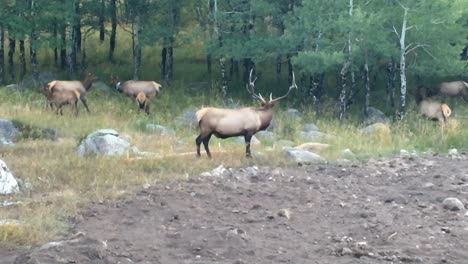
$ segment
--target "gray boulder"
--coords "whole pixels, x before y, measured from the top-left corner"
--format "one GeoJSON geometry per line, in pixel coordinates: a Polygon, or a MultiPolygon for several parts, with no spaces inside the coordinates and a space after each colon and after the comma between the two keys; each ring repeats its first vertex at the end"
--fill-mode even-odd
{"type": "Polygon", "coordinates": [[[255,134],[259,139],[262,139],[273,140],[277,138],[277,135],[274,133],[270,131],[260,131],[255,134]]]}
{"type": "Polygon", "coordinates": [[[13,141],[14,142],[19,132],[18,128],[15,125],[13,121],[0,119],[0,146],[10,145],[14,145],[13,141]]]}
{"type": "Polygon", "coordinates": [[[291,108],[287,110],[286,113],[288,116],[294,119],[300,120],[302,118],[302,114],[296,109],[291,108]]]}
{"type": "Polygon", "coordinates": [[[368,126],[372,124],[379,123],[389,124],[390,123],[390,119],[381,111],[378,109],[373,107],[369,107],[368,112],[368,116],[364,116],[363,118],[363,122],[362,122],[364,126],[368,126]]]}
{"type": "Polygon", "coordinates": [[[196,112],[199,110],[195,108],[193,108],[185,110],[180,116],[179,116],[175,119],[175,123],[177,126],[181,126],[193,128],[197,128],[198,126],[198,122],[196,116],[196,112]]]}
{"type": "Polygon", "coordinates": [[[156,124],[147,124],[146,127],[146,131],[163,136],[175,136],[176,133],[175,132],[173,129],[169,128],[156,124]]]}
{"type": "Polygon", "coordinates": [[[0,194],[5,195],[17,193],[19,192],[18,182],[17,181],[12,174],[3,160],[0,160],[0,194]]]}
{"type": "Polygon", "coordinates": [[[88,135],[85,139],[81,141],[77,151],[78,155],[82,156],[86,154],[92,154],[110,156],[121,155],[127,152],[136,153],[140,152],[136,147],[132,147],[130,143],[119,137],[119,133],[112,129],[102,129],[94,132],[88,135]]]}
{"type": "Polygon", "coordinates": [[[305,132],[317,131],[318,133],[319,129],[316,125],[312,123],[307,123],[309,124],[305,124],[303,130],[305,132]]]}
{"type": "Polygon", "coordinates": [[[302,131],[299,133],[301,138],[308,140],[314,141],[315,140],[325,139],[325,140],[329,139],[333,139],[335,137],[332,135],[327,134],[317,131],[310,131],[308,132],[302,131]]]}
{"type": "MultiPolygon", "coordinates": [[[[251,145],[255,146],[256,145],[261,145],[261,143],[255,135],[253,137],[252,135],[251,141],[251,145]]],[[[234,142],[242,144],[245,144],[245,140],[243,136],[239,136],[234,138],[234,142]]]]}
{"type": "Polygon", "coordinates": [[[321,162],[325,160],[320,156],[314,153],[305,150],[292,148],[290,148],[284,150],[287,159],[301,164],[306,164],[316,162],[321,162]]]}

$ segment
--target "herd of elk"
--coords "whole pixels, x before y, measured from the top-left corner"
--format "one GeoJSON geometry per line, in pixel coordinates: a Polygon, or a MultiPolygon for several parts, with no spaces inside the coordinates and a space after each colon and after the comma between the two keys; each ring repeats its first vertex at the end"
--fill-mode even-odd
{"type": "Polygon", "coordinates": [[[263,98],[260,93],[257,95],[254,90],[256,78],[252,81],[252,69],[249,76],[249,84],[247,84],[247,91],[256,99],[260,101],[260,107],[246,107],[237,109],[215,108],[211,107],[203,108],[196,112],[197,121],[199,125],[200,133],[196,139],[197,155],[200,156],[200,146],[202,142],[207,154],[211,159],[211,154],[208,145],[212,135],[222,139],[239,136],[244,136],[246,147],[246,156],[251,157],[250,144],[252,136],[259,131],[264,130],[269,126],[273,115],[273,107],[277,101],[288,96],[292,89],[296,87],[294,73],[292,83],[286,94],[273,100],[271,93],[268,101],[263,98]]]}
{"type": "MultiPolygon", "coordinates": [[[[222,139],[239,136],[243,136],[245,141],[247,158],[251,156],[250,143],[253,136],[259,131],[267,129],[273,117],[273,106],[280,100],[288,96],[292,89],[297,88],[293,72],[292,77],[292,83],[284,96],[273,99],[271,93],[269,100],[265,100],[262,95],[255,93],[255,82],[257,78],[252,79],[253,70],[251,69],[246,87],[251,96],[260,101],[260,107],[246,107],[235,109],[208,107],[202,108],[196,112],[200,133],[196,139],[197,156],[201,156],[200,147],[203,142],[207,156],[211,158],[209,147],[209,142],[212,135],[222,139]]],[[[446,124],[452,112],[448,105],[438,100],[426,97],[428,92],[430,96],[437,95],[451,97],[460,97],[468,102],[468,83],[463,81],[441,82],[436,88],[428,91],[422,86],[418,86],[415,94],[419,113],[427,118],[439,121],[442,125],[446,124]]],[[[77,101],[81,101],[89,113],[86,97],[86,93],[91,88],[92,84],[97,78],[91,73],[86,73],[85,79],[81,81],[72,81],[54,80],[48,83],[41,91],[47,98],[47,106],[55,107],[57,112],[63,115],[62,106],[70,103],[76,116],[78,112],[77,101]]],[[[159,95],[162,86],[154,81],[144,81],[130,80],[121,82],[118,76],[111,75],[111,83],[114,88],[128,97],[133,98],[138,106],[139,110],[149,114],[149,106],[151,99],[159,95]]]]}

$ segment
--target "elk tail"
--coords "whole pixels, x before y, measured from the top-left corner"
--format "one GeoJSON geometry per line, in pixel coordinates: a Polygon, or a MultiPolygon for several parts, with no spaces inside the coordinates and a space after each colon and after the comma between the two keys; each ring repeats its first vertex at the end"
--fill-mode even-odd
{"type": "Polygon", "coordinates": [[[450,108],[447,104],[442,104],[441,107],[442,112],[445,118],[448,118],[450,116],[452,112],[450,108]]]}
{"type": "Polygon", "coordinates": [[[207,112],[210,109],[208,108],[203,108],[199,110],[196,113],[197,122],[200,122],[203,117],[207,112]]]}

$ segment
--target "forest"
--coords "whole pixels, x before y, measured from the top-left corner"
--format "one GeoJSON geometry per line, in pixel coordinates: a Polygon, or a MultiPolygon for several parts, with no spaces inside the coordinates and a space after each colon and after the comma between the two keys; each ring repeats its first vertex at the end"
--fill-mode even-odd
{"type": "Polygon", "coordinates": [[[379,106],[399,119],[405,115],[408,103],[412,100],[411,92],[418,84],[432,88],[442,81],[467,80],[468,38],[468,6],[465,0],[351,0],[347,1],[289,0],[229,0],[225,1],[209,0],[7,0],[0,3],[0,85],[19,83],[27,78],[32,80],[30,87],[41,86],[40,72],[49,71],[59,72],[65,79],[81,79],[84,68],[93,71],[107,83],[110,74],[117,73],[128,79],[150,79],[167,84],[201,82],[208,84],[199,88],[202,93],[214,92],[226,104],[248,96],[244,89],[251,69],[262,81],[258,83],[261,91],[280,93],[285,90],[295,71],[300,89],[295,96],[295,102],[312,110],[320,118],[324,98],[331,98],[338,118],[342,120],[352,105],[359,112],[367,114],[369,106],[379,106]]]}

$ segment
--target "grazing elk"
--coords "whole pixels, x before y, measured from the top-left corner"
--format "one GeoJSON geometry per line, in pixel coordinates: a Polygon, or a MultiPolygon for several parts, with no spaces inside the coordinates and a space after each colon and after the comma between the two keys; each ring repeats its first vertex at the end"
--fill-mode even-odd
{"type": "Polygon", "coordinates": [[[448,119],[452,112],[448,105],[436,100],[429,98],[425,98],[425,90],[423,86],[418,86],[416,94],[416,102],[418,106],[418,113],[432,120],[437,120],[441,125],[445,125],[447,123],[448,119]]]}
{"type": "Polygon", "coordinates": [[[149,112],[149,101],[145,94],[146,93],[141,92],[139,93],[138,93],[136,97],[136,101],[139,107],[140,112],[142,109],[148,116],[149,112]]]}
{"type": "Polygon", "coordinates": [[[49,90],[54,92],[69,91],[76,91],[80,94],[79,98],[85,107],[88,113],[90,112],[87,104],[86,93],[91,87],[93,82],[98,79],[98,78],[91,73],[87,72],[84,80],[82,81],[75,80],[71,81],[56,80],[52,81],[47,84],[49,90]]]}
{"type": "Polygon", "coordinates": [[[451,82],[443,82],[438,85],[433,91],[432,89],[431,95],[438,95],[450,97],[454,98],[457,97],[462,97],[467,103],[468,101],[468,83],[463,81],[453,81],[451,82]]]}
{"type": "Polygon", "coordinates": [[[77,105],[78,101],[80,98],[80,94],[78,91],[74,90],[69,90],[55,91],[48,88],[50,87],[44,87],[41,91],[46,97],[47,101],[47,105],[49,105],[52,109],[52,106],[55,106],[57,115],[60,111],[60,114],[63,115],[63,111],[62,107],[65,105],[70,104],[72,105],[72,110],[77,117],[78,113],[78,109],[77,105]]]}
{"type": "MultiPolygon", "coordinates": [[[[129,80],[124,82],[120,82],[118,76],[113,76],[112,74],[111,79],[111,83],[115,88],[118,91],[125,94],[127,96],[136,99],[139,93],[144,93],[146,100],[149,100],[158,95],[159,95],[162,85],[156,82],[152,81],[145,81],[129,80]]],[[[146,105],[147,110],[146,108],[145,112],[149,115],[149,105],[146,105]]]]}
{"type": "Polygon", "coordinates": [[[196,114],[200,130],[200,134],[196,139],[197,155],[201,157],[200,150],[200,146],[202,141],[207,154],[211,159],[211,154],[208,145],[212,135],[222,139],[238,136],[244,136],[246,147],[246,156],[251,157],[250,144],[252,136],[259,131],[264,130],[268,127],[272,119],[273,113],[273,107],[277,101],[288,96],[292,89],[297,87],[293,73],[293,81],[286,94],[275,99],[272,98],[272,94],[270,94],[270,98],[267,102],[260,94],[255,94],[254,85],[256,79],[252,81],[252,69],[249,78],[249,84],[247,84],[247,91],[256,99],[261,101],[261,107],[247,107],[236,109],[214,108],[210,107],[200,109],[196,114]]]}

